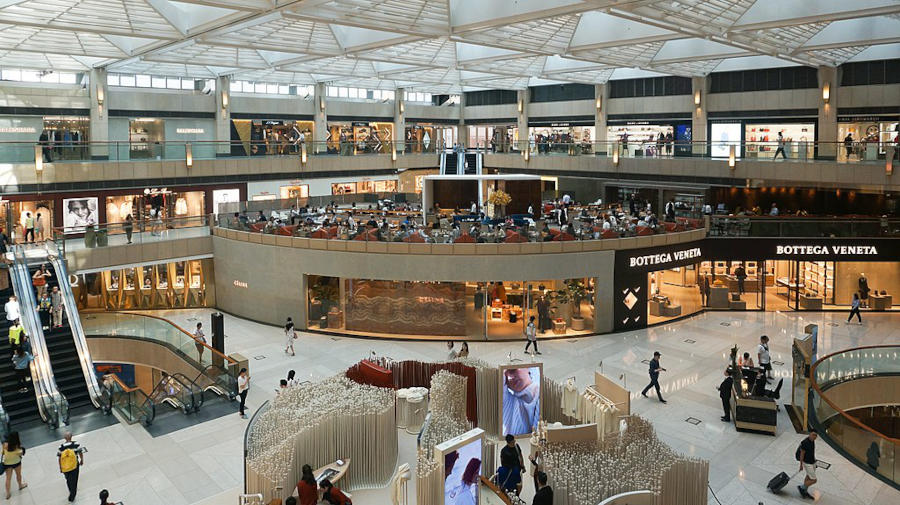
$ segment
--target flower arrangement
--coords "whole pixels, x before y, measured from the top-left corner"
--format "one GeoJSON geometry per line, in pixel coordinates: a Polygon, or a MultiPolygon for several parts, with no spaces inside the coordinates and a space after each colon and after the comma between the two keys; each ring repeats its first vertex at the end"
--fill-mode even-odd
{"type": "Polygon", "coordinates": [[[497,190],[492,192],[488,198],[488,202],[493,205],[498,206],[502,206],[507,205],[511,202],[512,198],[509,194],[501,190],[497,190]]]}

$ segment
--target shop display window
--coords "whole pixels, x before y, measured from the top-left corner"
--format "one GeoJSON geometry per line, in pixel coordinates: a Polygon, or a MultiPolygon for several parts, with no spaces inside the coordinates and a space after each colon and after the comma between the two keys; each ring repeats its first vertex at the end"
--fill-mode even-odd
{"type": "Polygon", "coordinates": [[[357,183],[353,182],[348,183],[332,183],[332,195],[355,194],[357,187],[357,183]]]}
{"type": "Polygon", "coordinates": [[[397,180],[383,180],[381,181],[374,181],[374,191],[377,193],[395,193],[397,190],[397,180]]]}
{"type": "Polygon", "coordinates": [[[838,161],[851,161],[874,160],[885,157],[885,148],[891,144],[900,131],[900,124],[896,121],[867,121],[863,122],[838,123],[838,139],[841,145],[838,151],[838,161]]]}
{"type": "Polygon", "coordinates": [[[649,156],[672,155],[674,150],[675,130],[674,125],[646,124],[627,124],[629,125],[607,126],[607,142],[620,142],[625,156],[649,156]],[[661,145],[658,141],[661,133],[667,140],[671,135],[672,141],[661,145]]]}
{"type": "Polygon", "coordinates": [[[129,153],[130,159],[162,159],[164,149],[165,135],[164,120],[152,118],[137,118],[131,120],[129,126],[129,153]]]}
{"type": "Polygon", "coordinates": [[[595,128],[591,126],[542,126],[542,127],[529,127],[528,141],[529,149],[534,153],[544,154],[551,153],[578,154],[591,154],[593,148],[592,143],[595,138],[595,128]]]}
{"type": "Polygon", "coordinates": [[[406,126],[405,139],[405,152],[412,153],[435,152],[453,146],[457,141],[457,126],[451,126],[423,124],[406,126]]]}
{"type": "Polygon", "coordinates": [[[308,328],[331,328],[340,329],[344,329],[343,310],[341,306],[340,279],[336,277],[309,275],[307,279],[308,321],[308,328]],[[340,320],[335,315],[330,322],[328,318],[330,313],[340,313],[340,320]]]}
{"type": "Polygon", "coordinates": [[[143,266],[74,275],[72,279],[72,287],[79,310],[139,310],[207,307],[215,302],[207,291],[213,270],[213,263],[211,259],[203,259],[143,266]]]}
{"type": "Polygon", "coordinates": [[[307,199],[309,196],[309,185],[290,185],[288,186],[281,186],[279,189],[281,199],[307,199]]]}
{"type": "Polygon", "coordinates": [[[745,124],[745,156],[749,158],[758,157],[763,158],[775,155],[778,145],[778,132],[782,133],[785,145],[785,153],[788,158],[812,159],[814,154],[815,125],[811,123],[788,123],[784,124],[745,124]]]}
{"type": "Polygon", "coordinates": [[[648,307],[647,321],[649,325],[670,320],[698,312],[703,308],[697,264],[649,272],[647,289],[648,297],[647,303],[648,307]]]}
{"type": "Polygon", "coordinates": [[[48,136],[55,159],[70,160],[83,160],[91,157],[86,143],[89,141],[89,130],[90,118],[83,116],[44,116],[43,121],[43,127],[48,136]]]}

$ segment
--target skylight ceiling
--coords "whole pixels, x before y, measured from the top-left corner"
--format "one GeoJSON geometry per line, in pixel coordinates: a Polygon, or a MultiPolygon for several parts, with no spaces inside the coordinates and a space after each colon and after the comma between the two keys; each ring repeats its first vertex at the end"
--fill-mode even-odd
{"type": "Polygon", "coordinates": [[[302,84],[326,82],[349,86],[388,89],[398,86],[425,92],[455,93],[469,89],[519,89],[537,83],[600,83],[630,75],[702,76],[715,71],[797,65],[832,66],[853,60],[900,58],[900,0],[815,0],[518,0],[514,3],[476,0],[71,0],[0,0],[0,65],[40,70],[83,71],[99,66],[115,72],[207,78],[232,74],[235,79],[302,84]]]}

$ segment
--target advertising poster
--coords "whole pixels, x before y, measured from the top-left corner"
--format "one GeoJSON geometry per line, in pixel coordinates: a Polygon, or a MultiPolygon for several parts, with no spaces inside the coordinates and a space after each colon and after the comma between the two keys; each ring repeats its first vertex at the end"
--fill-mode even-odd
{"type": "Polygon", "coordinates": [[[514,436],[528,435],[536,428],[540,419],[541,393],[541,377],[542,367],[539,363],[529,365],[508,365],[501,368],[501,398],[502,420],[502,435],[512,434],[514,436]]]}

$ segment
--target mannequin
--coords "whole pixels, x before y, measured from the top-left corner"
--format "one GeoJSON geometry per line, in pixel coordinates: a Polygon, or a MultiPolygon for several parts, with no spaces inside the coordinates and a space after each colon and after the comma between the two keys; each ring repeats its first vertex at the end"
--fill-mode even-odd
{"type": "Polygon", "coordinates": [[[579,396],[576,384],[574,378],[568,378],[564,387],[561,402],[561,406],[564,414],[574,418],[575,415],[579,396]]]}
{"type": "Polygon", "coordinates": [[[868,303],[869,294],[870,288],[869,290],[867,279],[864,273],[861,273],[858,281],[859,289],[859,293],[862,306],[867,307],[868,303]]]}
{"type": "Polygon", "coordinates": [[[541,295],[537,302],[538,320],[538,329],[542,334],[551,328],[550,309],[550,303],[546,295],[541,295]]]}

